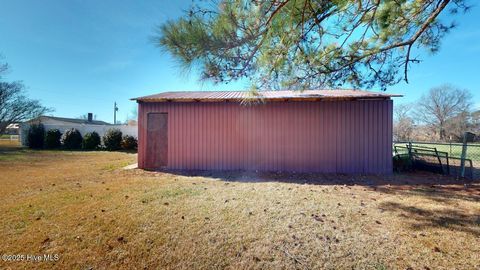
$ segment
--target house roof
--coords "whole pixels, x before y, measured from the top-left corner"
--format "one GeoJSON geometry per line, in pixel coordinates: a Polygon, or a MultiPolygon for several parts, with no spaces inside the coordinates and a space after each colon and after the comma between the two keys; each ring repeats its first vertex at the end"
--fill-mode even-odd
{"type": "Polygon", "coordinates": [[[5,128],[10,129],[18,129],[20,125],[19,123],[12,123],[6,126],[8,127],[5,128]]]}
{"type": "Polygon", "coordinates": [[[289,90],[267,91],[258,91],[258,95],[254,95],[249,91],[191,91],[165,92],[157,94],[135,98],[131,99],[140,102],[196,102],[229,101],[239,101],[255,99],[274,101],[288,101],[292,100],[301,101],[338,100],[372,99],[388,99],[392,97],[401,97],[402,95],[391,94],[359,90],[346,90],[342,89],[328,90],[311,90],[297,91],[289,90]]]}
{"type": "Polygon", "coordinates": [[[86,119],[82,119],[66,118],[62,117],[46,116],[40,116],[36,118],[28,121],[29,122],[37,121],[41,121],[47,119],[51,119],[53,120],[65,122],[79,124],[102,125],[109,125],[111,124],[103,121],[95,120],[89,121],[86,119]]]}

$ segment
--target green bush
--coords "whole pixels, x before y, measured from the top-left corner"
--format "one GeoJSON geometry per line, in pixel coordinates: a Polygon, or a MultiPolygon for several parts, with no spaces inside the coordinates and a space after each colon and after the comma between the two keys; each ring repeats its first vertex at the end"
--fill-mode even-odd
{"type": "Polygon", "coordinates": [[[122,132],[118,129],[114,128],[112,128],[107,131],[103,137],[103,142],[106,149],[110,151],[117,150],[121,149],[122,136],[122,132]]]}
{"type": "Polygon", "coordinates": [[[60,131],[57,129],[51,129],[47,131],[45,137],[45,148],[52,149],[58,148],[62,145],[61,144],[60,140],[62,135],[60,131]]]}
{"type": "Polygon", "coordinates": [[[66,132],[62,135],[61,140],[63,147],[67,149],[80,149],[82,146],[82,136],[78,130],[74,128],[64,131],[66,132]]]}
{"type": "Polygon", "coordinates": [[[101,143],[101,139],[98,133],[94,131],[92,132],[86,133],[83,138],[82,148],[86,150],[92,150],[97,149],[100,145],[101,143]]]}
{"type": "Polygon", "coordinates": [[[121,146],[121,147],[126,150],[133,150],[137,149],[138,144],[137,140],[134,136],[128,135],[123,136],[121,146]]]}
{"type": "Polygon", "coordinates": [[[43,124],[39,123],[41,124],[31,124],[28,130],[27,137],[27,144],[29,148],[36,149],[40,149],[44,147],[45,130],[43,124]]]}

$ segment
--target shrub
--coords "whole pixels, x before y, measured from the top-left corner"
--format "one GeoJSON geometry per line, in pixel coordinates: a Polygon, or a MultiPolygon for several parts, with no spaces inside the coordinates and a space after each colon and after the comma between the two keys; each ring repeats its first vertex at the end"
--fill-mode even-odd
{"type": "Polygon", "coordinates": [[[49,149],[53,149],[58,148],[62,145],[61,144],[60,140],[62,135],[60,131],[57,129],[51,129],[47,131],[45,137],[45,147],[49,149]]]}
{"type": "Polygon", "coordinates": [[[39,123],[41,124],[31,124],[28,130],[27,137],[27,145],[31,148],[35,149],[39,149],[43,148],[44,145],[45,131],[43,124],[39,123]]]}
{"type": "Polygon", "coordinates": [[[78,130],[74,128],[64,131],[66,132],[62,135],[61,140],[63,147],[67,149],[80,149],[82,145],[82,136],[78,130]]]}
{"type": "Polygon", "coordinates": [[[122,140],[121,145],[122,148],[126,150],[133,150],[137,149],[138,144],[137,139],[133,136],[129,135],[125,135],[122,140]]]}
{"type": "Polygon", "coordinates": [[[84,135],[83,139],[82,148],[88,150],[93,150],[97,148],[100,144],[101,143],[101,139],[98,133],[94,131],[93,132],[87,133],[84,135]]]}
{"type": "Polygon", "coordinates": [[[107,150],[111,151],[113,150],[117,150],[121,148],[122,134],[122,133],[119,129],[113,128],[107,131],[103,137],[103,142],[106,149],[107,150]]]}

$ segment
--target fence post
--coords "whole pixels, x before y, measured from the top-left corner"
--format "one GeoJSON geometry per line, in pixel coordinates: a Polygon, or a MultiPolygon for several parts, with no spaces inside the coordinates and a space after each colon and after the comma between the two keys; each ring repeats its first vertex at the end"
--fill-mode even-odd
{"type": "Polygon", "coordinates": [[[464,135],[462,149],[461,159],[461,163],[460,167],[461,171],[460,176],[463,178],[465,174],[465,161],[467,149],[467,132],[465,132],[464,135]]]}
{"type": "Polygon", "coordinates": [[[407,145],[408,155],[409,155],[409,159],[412,160],[412,143],[410,140],[407,145]]]}
{"type": "Polygon", "coordinates": [[[470,132],[465,132],[464,135],[462,148],[461,163],[461,177],[464,177],[465,175],[465,161],[467,153],[467,143],[470,139],[474,134],[470,132]]]}

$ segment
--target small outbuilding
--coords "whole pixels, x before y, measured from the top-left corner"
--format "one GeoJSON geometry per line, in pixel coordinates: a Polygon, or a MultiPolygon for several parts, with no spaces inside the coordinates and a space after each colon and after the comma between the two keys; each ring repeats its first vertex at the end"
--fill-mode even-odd
{"type": "Polygon", "coordinates": [[[277,171],[366,174],[387,174],[392,172],[392,120],[393,102],[391,98],[400,95],[354,90],[310,90],[306,91],[262,91],[254,95],[249,92],[239,91],[168,92],[132,99],[138,101],[138,133],[139,137],[138,160],[138,167],[147,169],[196,170],[238,170],[277,171]]]}

